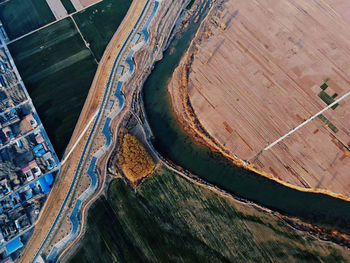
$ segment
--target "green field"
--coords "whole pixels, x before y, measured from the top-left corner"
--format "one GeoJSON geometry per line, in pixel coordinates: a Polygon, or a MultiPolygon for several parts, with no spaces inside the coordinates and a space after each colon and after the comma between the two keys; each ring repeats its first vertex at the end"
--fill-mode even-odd
{"type": "Polygon", "coordinates": [[[295,231],[278,218],[245,204],[240,203],[230,198],[222,197],[213,192],[191,183],[170,171],[161,168],[151,177],[138,187],[136,195],[120,178],[112,181],[108,191],[108,201],[103,197],[99,199],[89,211],[87,232],[82,240],[78,249],[69,261],[72,263],[91,262],[264,262],[347,262],[350,258],[349,252],[339,246],[316,240],[305,234],[295,231]]]}
{"type": "Polygon", "coordinates": [[[131,4],[132,0],[103,0],[103,1],[84,10],[78,13],[73,16],[78,26],[87,42],[90,43],[90,47],[99,61],[101,59],[104,51],[110,40],[120,24],[127,12],[131,4]]]}
{"type": "Polygon", "coordinates": [[[0,4],[0,19],[3,23],[7,34],[10,39],[14,39],[40,27],[45,25],[55,20],[54,16],[45,0],[10,0],[0,4]]]}
{"type": "Polygon", "coordinates": [[[70,18],[67,18],[9,45],[9,48],[22,77],[37,109],[40,117],[58,155],[62,154],[72,133],[88,92],[97,67],[95,60],[89,49],[85,46],[83,41],[70,18]]]}
{"type": "Polygon", "coordinates": [[[76,10],[72,3],[71,4],[71,0],[60,0],[63,5],[69,14],[70,14],[76,11],[76,10]]]}

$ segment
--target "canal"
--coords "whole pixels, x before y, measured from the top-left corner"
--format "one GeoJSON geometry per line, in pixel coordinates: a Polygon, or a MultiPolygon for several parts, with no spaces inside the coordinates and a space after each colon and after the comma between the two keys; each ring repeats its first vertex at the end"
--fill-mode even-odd
{"type": "Polygon", "coordinates": [[[163,156],[180,166],[207,181],[237,196],[247,199],[284,214],[298,217],[308,222],[323,226],[334,227],[350,234],[350,203],[345,201],[321,194],[307,193],[298,191],[284,186],[254,173],[235,166],[220,154],[214,153],[207,148],[193,141],[191,137],[184,132],[172,110],[169,96],[166,85],[172,74],[188,47],[200,23],[191,22],[189,27],[171,43],[162,60],[156,64],[154,69],[145,84],[143,90],[143,96],[147,117],[154,136],[154,146],[163,156]]]}

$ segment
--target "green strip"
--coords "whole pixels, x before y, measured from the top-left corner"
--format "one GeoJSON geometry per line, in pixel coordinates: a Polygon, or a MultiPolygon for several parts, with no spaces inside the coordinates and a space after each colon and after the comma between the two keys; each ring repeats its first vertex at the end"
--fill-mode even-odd
{"type": "Polygon", "coordinates": [[[75,7],[73,5],[70,0],[61,0],[62,3],[65,8],[69,14],[70,14],[76,11],[75,7]]]}

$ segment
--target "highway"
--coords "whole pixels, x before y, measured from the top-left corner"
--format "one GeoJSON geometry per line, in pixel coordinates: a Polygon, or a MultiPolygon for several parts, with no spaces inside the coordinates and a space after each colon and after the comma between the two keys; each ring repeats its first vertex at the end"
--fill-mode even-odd
{"type": "MultiPolygon", "coordinates": [[[[107,130],[109,134],[109,127],[110,121],[107,121],[105,114],[107,102],[111,99],[111,96],[116,97],[118,101],[118,107],[110,114],[114,118],[123,109],[124,103],[124,99],[121,90],[123,84],[131,75],[133,73],[134,67],[130,66],[129,70],[115,86],[117,76],[116,72],[119,64],[123,63],[123,55],[128,48],[134,35],[140,31],[139,28],[145,18],[149,15],[148,11],[153,2],[154,3],[154,7],[147,22],[143,28],[142,33],[146,32],[155,14],[159,4],[159,0],[147,0],[147,1],[136,23],[133,27],[127,38],[114,61],[103,96],[103,98],[99,108],[85,128],[83,133],[85,134],[93,121],[93,124],[79,160],[77,168],[67,194],[59,211],[50,229],[40,247],[33,258],[32,262],[35,262],[54,230],[65,208],[68,201],[71,197],[71,194],[74,189],[75,183],[84,171],[84,167],[88,164],[88,174],[92,181],[90,188],[85,191],[82,196],[78,198],[73,211],[73,216],[70,217],[73,227],[72,231],[61,243],[60,242],[49,256],[51,261],[55,258],[60,249],[64,248],[68,243],[72,241],[77,234],[79,229],[77,219],[82,202],[88,198],[97,188],[98,179],[94,172],[97,161],[106,151],[109,145],[104,145],[87,164],[87,160],[91,150],[91,144],[104,120],[106,119],[107,127],[103,129],[106,140],[106,144],[112,140],[105,136],[107,130]],[[116,91],[112,93],[115,87],[116,91]]],[[[130,65],[131,57],[136,51],[146,44],[146,40],[148,40],[148,33],[145,34],[143,43],[137,44],[130,52],[125,62],[130,65]]],[[[67,159],[72,151],[70,151],[64,160],[64,163],[67,159]]],[[[73,145],[72,150],[76,147],[73,145]]]]}

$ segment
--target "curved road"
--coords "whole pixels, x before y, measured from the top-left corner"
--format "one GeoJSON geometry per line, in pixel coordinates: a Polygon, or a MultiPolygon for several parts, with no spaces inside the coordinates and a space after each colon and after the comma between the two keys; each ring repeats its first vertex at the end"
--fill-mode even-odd
{"type": "MultiPolygon", "coordinates": [[[[96,164],[99,158],[106,153],[111,143],[112,138],[110,130],[110,126],[111,120],[117,116],[120,113],[124,106],[124,100],[123,95],[121,91],[123,85],[132,75],[135,69],[134,64],[132,60],[135,53],[142,48],[148,43],[149,36],[148,33],[148,29],[156,13],[159,4],[158,0],[156,0],[151,14],[144,26],[141,32],[144,38],[142,42],[134,46],[129,53],[125,61],[129,66],[128,72],[124,74],[118,82],[116,91],[114,95],[117,99],[119,104],[117,108],[107,118],[102,132],[106,139],[106,143],[93,157],[91,162],[87,173],[91,180],[91,185],[78,199],[69,218],[71,222],[72,226],[72,230],[67,236],[54,246],[52,250],[47,258],[47,262],[51,262],[55,260],[60,251],[63,249],[78,236],[80,227],[79,221],[78,217],[82,203],[96,191],[98,182],[98,178],[95,172],[96,164]]],[[[116,75],[115,71],[111,71],[110,78],[116,75]]],[[[118,56],[117,58],[115,62],[117,62],[118,56]]],[[[120,53],[123,51],[122,49],[120,53]]]]}
{"type": "MultiPolygon", "coordinates": [[[[115,115],[114,118],[123,109],[124,103],[124,99],[121,90],[123,84],[132,74],[134,70],[134,66],[132,62],[132,58],[133,54],[147,43],[148,37],[147,30],[157,10],[160,0],[147,0],[147,1],[136,23],[132,29],[114,61],[112,69],[110,74],[108,80],[101,104],[90,132],[82,153],[71,185],[60,209],[50,229],[36,254],[32,262],[35,262],[49,239],[62,215],[68,201],[71,197],[71,194],[75,188],[75,183],[82,173],[84,169],[81,169],[87,164],[85,157],[90,153],[92,140],[96,137],[95,132],[98,132],[100,126],[105,118],[105,114],[107,102],[111,97],[111,92],[114,87],[113,83],[115,83],[117,66],[122,63],[121,59],[124,52],[128,47],[132,38],[138,31],[140,25],[143,20],[149,14],[146,12],[153,2],[154,3],[154,7],[148,20],[145,24],[140,33],[144,34],[144,39],[142,43],[135,45],[128,55],[125,62],[129,65],[129,70],[116,85],[116,91],[113,95],[118,99],[119,104],[116,110],[110,115],[115,115]]],[[[83,201],[85,200],[96,190],[98,182],[97,177],[94,172],[97,161],[106,151],[111,141],[109,127],[111,121],[111,117],[108,117],[102,132],[106,138],[106,143],[94,156],[90,162],[88,173],[92,182],[90,186],[78,199],[75,205],[72,213],[70,217],[73,227],[71,233],[55,246],[49,256],[48,261],[55,259],[59,251],[75,238],[79,231],[78,215],[83,201]]]]}

